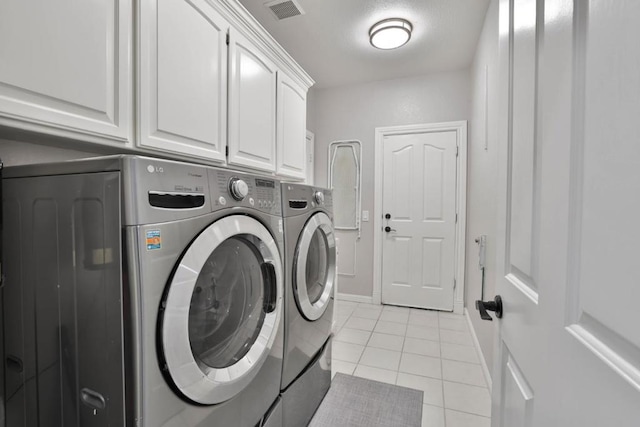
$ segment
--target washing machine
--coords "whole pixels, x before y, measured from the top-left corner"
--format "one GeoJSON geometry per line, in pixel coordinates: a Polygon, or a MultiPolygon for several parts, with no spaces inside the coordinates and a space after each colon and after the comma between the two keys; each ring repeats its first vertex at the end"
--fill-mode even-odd
{"type": "Polygon", "coordinates": [[[110,426],[175,427],[257,426],[267,422],[265,414],[281,414],[279,397],[283,354],[283,284],[281,194],[279,181],[204,166],[135,156],[116,156],[5,169],[4,194],[6,277],[4,291],[5,357],[6,422],[10,425],[40,425],[38,420],[49,420],[47,426],[110,426]]]}
{"type": "Polygon", "coordinates": [[[285,427],[295,427],[307,425],[327,392],[331,381],[331,337],[334,300],[333,292],[336,272],[336,247],[332,219],[332,194],[330,190],[300,184],[282,183],[282,193],[285,248],[285,330],[282,387],[283,422],[285,427]]]}

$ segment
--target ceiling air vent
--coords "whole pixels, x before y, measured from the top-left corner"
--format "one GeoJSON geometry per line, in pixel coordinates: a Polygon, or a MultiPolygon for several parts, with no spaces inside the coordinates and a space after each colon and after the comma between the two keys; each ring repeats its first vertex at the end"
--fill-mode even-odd
{"type": "Polygon", "coordinates": [[[304,12],[298,3],[294,0],[275,0],[264,3],[265,5],[274,15],[278,20],[281,20],[292,17],[302,15],[304,14],[304,12]]]}

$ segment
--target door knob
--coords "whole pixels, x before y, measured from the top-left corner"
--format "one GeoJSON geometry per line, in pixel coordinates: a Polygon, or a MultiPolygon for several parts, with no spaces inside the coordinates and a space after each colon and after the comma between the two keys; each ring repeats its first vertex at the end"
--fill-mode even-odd
{"type": "Polygon", "coordinates": [[[494,319],[488,314],[488,311],[494,311],[497,318],[502,318],[503,310],[502,300],[500,295],[496,295],[493,301],[486,301],[476,300],[476,308],[480,313],[481,319],[491,321],[494,319]]]}
{"type": "Polygon", "coordinates": [[[390,226],[386,226],[384,229],[384,231],[388,233],[391,232],[395,232],[396,230],[391,228],[390,226]]]}
{"type": "Polygon", "coordinates": [[[388,212],[386,215],[385,213],[385,219],[389,220],[390,218],[391,220],[391,216],[388,212]]]}

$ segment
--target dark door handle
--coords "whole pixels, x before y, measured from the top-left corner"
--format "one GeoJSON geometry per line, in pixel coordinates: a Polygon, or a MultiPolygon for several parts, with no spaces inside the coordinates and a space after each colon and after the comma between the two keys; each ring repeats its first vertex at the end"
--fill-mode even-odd
{"type": "Polygon", "coordinates": [[[502,318],[503,310],[502,300],[500,295],[496,295],[493,301],[486,301],[476,300],[476,308],[480,313],[481,319],[491,321],[494,319],[488,314],[488,311],[494,311],[496,314],[496,318],[502,318]]]}
{"type": "Polygon", "coordinates": [[[87,388],[83,388],[80,392],[81,400],[83,403],[92,409],[97,410],[101,410],[105,409],[106,405],[106,400],[101,394],[97,392],[87,388]]]}
{"type": "Polygon", "coordinates": [[[262,273],[264,282],[264,294],[263,309],[265,313],[270,313],[274,311],[276,307],[277,297],[277,278],[276,274],[275,267],[272,263],[268,262],[264,262],[261,266],[262,273]]]}
{"type": "Polygon", "coordinates": [[[9,354],[6,357],[6,367],[9,369],[18,373],[22,373],[23,371],[23,364],[22,359],[16,356],[9,354]]]}
{"type": "Polygon", "coordinates": [[[395,232],[396,230],[391,228],[390,226],[386,226],[384,229],[384,231],[388,233],[391,232],[395,232]]]}

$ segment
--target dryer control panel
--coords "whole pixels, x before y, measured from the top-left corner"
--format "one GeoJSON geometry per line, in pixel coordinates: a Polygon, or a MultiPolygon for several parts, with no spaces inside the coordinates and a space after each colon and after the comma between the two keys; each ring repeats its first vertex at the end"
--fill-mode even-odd
{"type": "Polygon", "coordinates": [[[332,191],[328,189],[301,184],[291,183],[283,183],[282,186],[284,205],[284,217],[299,215],[310,210],[323,210],[331,215],[333,211],[333,204],[332,191]]]}
{"type": "Polygon", "coordinates": [[[209,169],[209,183],[211,194],[211,201],[213,210],[232,207],[236,206],[254,209],[273,215],[280,216],[282,211],[281,204],[281,193],[280,182],[274,179],[221,169],[209,169]]]}

